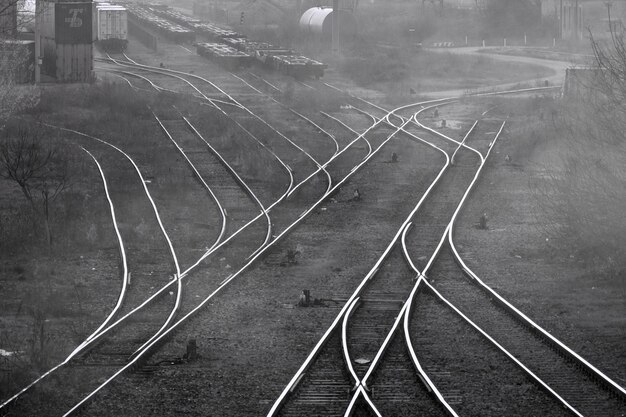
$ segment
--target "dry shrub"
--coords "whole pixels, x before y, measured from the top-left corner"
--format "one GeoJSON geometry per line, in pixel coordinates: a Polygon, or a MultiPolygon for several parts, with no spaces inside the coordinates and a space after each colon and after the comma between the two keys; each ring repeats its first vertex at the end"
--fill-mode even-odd
{"type": "Polygon", "coordinates": [[[555,123],[556,131],[562,138],[560,166],[549,178],[545,189],[541,190],[543,207],[555,219],[558,226],[551,232],[579,251],[579,256],[589,262],[606,267],[608,272],[614,274],[620,273],[626,265],[622,255],[626,246],[626,217],[624,213],[626,202],[626,145],[623,134],[626,128],[626,50],[623,35],[614,34],[611,44],[600,45],[592,40],[598,68],[594,75],[587,80],[586,93],[565,99],[562,108],[563,115],[555,123]]]}

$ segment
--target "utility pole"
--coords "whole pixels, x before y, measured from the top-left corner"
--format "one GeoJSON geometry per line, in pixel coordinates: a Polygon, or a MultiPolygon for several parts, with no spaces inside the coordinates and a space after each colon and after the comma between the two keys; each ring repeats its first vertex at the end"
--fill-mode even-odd
{"type": "Polygon", "coordinates": [[[559,39],[563,39],[563,0],[560,0],[560,4],[558,18],[558,24],[559,26],[557,32],[559,39]]]}
{"type": "Polygon", "coordinates": [[[331,22],[332,24],[332,35],[331,48],[333,53],[337,53],[339,50],[339,41],[340,43],[339,36],[339,0],[333,0],[333,5],[332,18],[331,22]]]}
{"type": "Polygon", "coordinates": [[[41,81],[41,65],[42,61],[41,40],[41,34],[42,14],[42,6],[40,0],[36,0],[35,5],[35,70],[35,81],[38,85],[41,81]]]}
{"type": "Polygon", "coordinates": [[[575,26],[574,24],[576,40],[580,40],[579,33],[582,35],[581,20],[580,12],[579,7],[579,0],[576,0],[575,3],[575,26]]]}

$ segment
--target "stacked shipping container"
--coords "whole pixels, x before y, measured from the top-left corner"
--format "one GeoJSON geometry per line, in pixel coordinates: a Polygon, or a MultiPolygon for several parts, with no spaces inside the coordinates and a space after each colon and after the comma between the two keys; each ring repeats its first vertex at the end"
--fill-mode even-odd
{"type": "Polygon", "coordinates": [[[36,55],[41,58],[41,73],[53,77],[59,82],[88,82],[93,80],[93,47],[92,2],[64,2],[42,1],[37,3],[37,21],[35,38],[36,44],[36,55]]]}

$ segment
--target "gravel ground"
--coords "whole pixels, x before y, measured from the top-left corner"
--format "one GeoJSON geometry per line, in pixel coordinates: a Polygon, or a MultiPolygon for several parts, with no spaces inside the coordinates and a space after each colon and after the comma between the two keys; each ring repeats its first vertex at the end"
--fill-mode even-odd
{"type": "MultiPolygon", "coordinates": [[[[350,293],[374,263],[438,169],[438,156],[431,149],[400,138],[391,142],[335,196],[336,203],[329,202],[314,213],[272,252],[278,256],[297,246],[302,251],[296,264],[286,266],[271,260],[257,264],[229,286],[169,341],[142,372],[128,374],[98,395],[83,414],[92,416],[124,415],[129,416],[219,415],[223,416],[264,415],[342,306],[345,295],[350,293]],[[323,306],[312,308],[295,308],[301,289],[311,289],[313,297],[324,299],[323,306]],[[199,359],[171,366],[171,359],[181,357],[190,338],[197,340],[199,359]],[[351,201],[353,188],[358,188],[363,196],[360,202],[351,201]],[[387,164],[393,151],[400,156],[399,164],[387,164]]],[[[512,130],[498,145],[482,179],[459,219],[456,236],[459,249],[475,272],[517,306],[600,368],[623,383],[626,376],[626,357],[623,350],[624,334],[624,283],[620,281],[597,277],[567,253],[550,251],[540,226],[551,221],[537,216],[528,181],[542,178],[537,163],[546,159],[546,153],[537,153],[522,161],[516,161],[515,153],[526,138],[512,130]],[[475,226],[481,213],[489,215],[489,230],[479,230],[475,226]],[[509,154],[513,155],[513,164],[503,159],[509,154]]],[[[226,89],[241,94],[252,94],[251,90],[229,74],[179,47],[168,45],[155,57],[131,42],[131,57],[157,66],[168,52],[177,60],[167,66],[208,75],[226,89]]],[[[329,142],[316,141],[309,150],[315,155],[327,158],[329,142]]],[[[475,113],[474,107],[465,109],[473,115],[464,117],[463,110],[450,111],[450,117],[464,125],[475,113]]],[[[510,121],[521,125],[528,120],[520,116],[510,121]]],[[[96,270],[107,270],[104,261],[96,270]]],[[[86,253],[79,256],[101,259],[86,253]]],[[[15,288],[14,301],[21,297],[15,288]]],[[[98,305],[99,301],[91,300],[89,305],[98,305]]],[[[26,326],[18,321],[15,327],[26,326]]]]}

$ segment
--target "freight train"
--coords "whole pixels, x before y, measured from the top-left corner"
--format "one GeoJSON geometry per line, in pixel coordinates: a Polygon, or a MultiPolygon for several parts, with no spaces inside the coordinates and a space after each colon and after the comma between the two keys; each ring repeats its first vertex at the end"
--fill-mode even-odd
{"type": "Polygon", "coordinates": [[[232,47],[222,43],[197,43],[197,53],[202,56],[207,58],[230,70],[234,70],[251,65],[253,61],[253,57],[247,53],[239,51],[232,47]]]}
{"type": "Polygon", "coordinates": [[[318,78],[322,77],[327,66],[320,62],[304,56],[291,49],[278,46],[263,42],[248,40],[245,35],[181,13],[166,6],[145,4],[125,3],[131,23],[135,23],[149,28],[177,42],[195,42],[196,36],[209,42],[202,41],[195,44],[198,54],[219,64],[230,70],[234,70],[250,66],[254,61],[264,67],[298,79],[311,77],[318,78]]]}
{"type": "MultiPolygon", "coordinates": [[[[320,62],[303,56],[291,49],[278,46],[265,42],[254,41],[246,39],[245,35],[240,34],[227,29],[221,29],[207,22],[206,26],[212,26],[211,30],[204,33],[214,42],[227,45],[231,48],[253,58],[257,62],[267,68],[298,79],[314,77],[318,79],[322,77],[327,66],[320,62]]],[[[250,59],[242,56],[237,60],[229,62],[229,69],[236,69],[235,62],[241,62],[240,68],[249,65],[250,59]]],[[[200,55],[206,56],[211,59],[211,57],[199,52],[200,55]]],[[[220,59],[212,58],[216,61],[221,61],[220,59]]]]}
{"type": "Polygon", "coordinates": [[[129,18],[139,24],[147,27],[175,42],[182,43],[189,43],[195,41],[195,34],[192,30],[157,15],[154,8],[141,6],[129,3],[126,7],[128,11],[129,18]]]}

